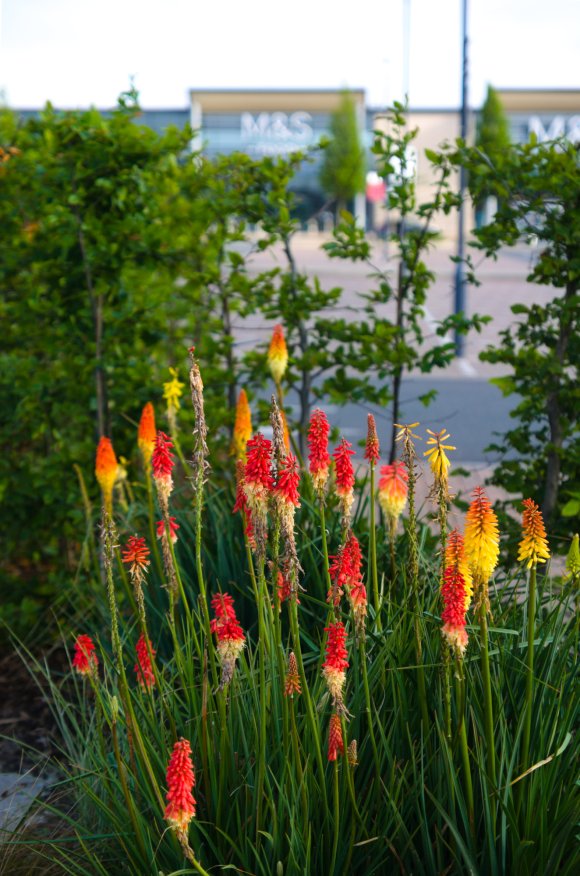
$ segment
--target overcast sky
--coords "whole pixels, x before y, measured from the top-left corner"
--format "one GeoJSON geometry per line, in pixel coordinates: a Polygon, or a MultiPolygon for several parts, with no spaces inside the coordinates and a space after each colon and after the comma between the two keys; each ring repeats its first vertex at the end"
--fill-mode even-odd
{"type": "MultiPolygon", "coordinates": [[[[189,88],[331,88],[345,86],[366,88],[368,104],[378,106],[402,96],[404,84],[403,5],[410,3],[409,93],[413,107],[456,107],[460,98],[460,0],[243,0],[0,0],[0,86],[6,102],[13,107],[37,107],[50,99],[56,106],[110,106],[134,75],[143,108],[186,107],[189,88]]],[[[580,87],[580,0],[470,0],[470,104],[480,107],[487,82],[499,87],[580,87]]]]}

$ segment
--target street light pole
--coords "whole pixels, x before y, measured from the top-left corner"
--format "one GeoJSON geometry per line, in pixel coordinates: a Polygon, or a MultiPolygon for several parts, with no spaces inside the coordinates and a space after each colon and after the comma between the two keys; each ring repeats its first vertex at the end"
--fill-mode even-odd
{"type": "MultiPolygon", "coordinates": [[[[458,213],[458,226],[457,259],[455,275],[454,313],[457,314],[465,311],[465,292],[464,255],[465,243],[464,224],[465,216],[464,205],[466,185],[466,172],[462,163],[459,173],[459,187],[460,201],[458,213]]],[[[462,0],[462,78],[460,124],[461,128],[460,135],[463,141],[467,140],[468,116],[468,46],[467,23],[468,0],[462,0]]],[[[456,355],[460,357],[464,355],[464,336],[455,330],[455,345],[456,355]]]]}

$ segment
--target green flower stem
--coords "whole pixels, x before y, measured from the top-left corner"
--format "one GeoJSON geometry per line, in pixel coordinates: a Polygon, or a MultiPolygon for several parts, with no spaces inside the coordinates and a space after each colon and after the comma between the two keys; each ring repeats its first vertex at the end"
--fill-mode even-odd
{"type": "Polygon", "coordinates": [[[321,496],[318,504],[321,529],[321,536],[324,565],[324,570],[327,583],[327,593],[332,587],[329,569],[329,560],[325,519],[325,506],[323,497],[321,496]]]}
{"type": "Polygon", "coordinates": [[[367,671],[367,663],[364,642],[361,641],[359,646],[360,664],[362,671],[366,710],[367,714],[367,724],[372,746],[377,780],[380,784],[381,779],[380,764],[373,726],[373,717],[367,671]]]}
{"type": "Polygon", "coordinates": [[[164,570],[158,546],[155,528],[154,509],[153,493],[150,470],[146,470],[145,477],[147,492],[149,526],[151,546],[156,566],[160,577],[164,578],[164,570]]]}
{"type": "Polygon", "coordinates": [[[481,647],[481,666],[484,690],[485,708],[485,729],[487,752],[488,772],[494,791],[496,786],[496,768],[493,713],[493,706],[489,658],[487,612],[484,599],[479,608],[481,647]]]}
{"type": "Polygon", "coordinates": [[[425,679],[423,663],[420,616],[419,579],[418,545],[417,540],[417,525],[415,509],[415,471],[414,460],[411,447],[407,452],[408,488],[408,499],[409,509],[408,526],[409,548],[409,562],[412,594],[414,603],[413,608],[414,617],[413,622],[414,630],[418,689],[424,737],[428,734],[429,726],[425,679]]]}
{"type": "Polygon", "coordinates": [[[449,645],[443,641],[443,655],[444,687],[444,718],[445,734],[448,744],[451,744],[452,740],[451,702],[451,655],[449,645]]]}
{"type": "Polygon", "coordinates": [[[377,629],[381,630],[379,593],[376,545],[376,528],[375,487],[375,463],[373,459],[370,462],[370,522],[369,543],[370,563],[376,622],[377,629]]]}
{"type": "Polygon", "coordinates": [[[468,814],[471,834],[475,842],[476,839],[475,828],[475,813],[473,791],[467,735],[467,730],[465,718],[465,680],[462,661],[460,657],[457,660],[457,669],[456,688],[458,715],[458,731],[461,754],[465,792],[468,808],[468,814]]]}
{"type": "Polygon", "coordinates": [[[334,812],[333,827],[333,835],[332,858],[329,872],[330,876],[334,876],[335,872],[337,854],[340,831],[340,801],[339,792],[338,769],[338,758],[333,765],[333,789],[334,787],[333,799],[334,803],[333,808],[334,812]]]}
{"type": "Polygon", "coordinates": [[[328,809],[324,765],[320,741],[320,734],[310,691],[305,674],[302,655],[298,623],[296,599],[291,599],[289,613],[292,637],[301,682],[302,690],[306,706],[306,714],[315,751],[316,759],[320,775],[320,785],[323,799],[322,801],[323,811],[327,813],[328,809]]]}
{"type": "Polygon", "coordinates": [[[529,586],[527,644],[527,664],[525,706],[525,716],[523,738],[521,767],[522,771],[529,768],[529,755],[533,699],[534,677],[534,651],[535,629],[536,599],[536,564],[533,564],[530,571],[529,586]]]}
{"type": "Polygon", "coordinates": [[[126,768],[121,756],[118,740],[117,729],[117,722],[113,719],[111,726],[111,732],[115,759],[127,810],[129,814],[134,834],[136,837],[140,852],[144,860],[148,859],[140,827],[140,824],[137,818],[134,806],[134,802],[129,790],[126,773],[126,768]]]}
{"type": "Polygon", "coordinates": [[[264,569],[265,561],[262,556],[258,562],[258,601],[257,605],[258,617],[258,643],[259,683],[260,687],[259,696],[260,703],[259,726],[259,736],[258,765],[256,783],[256,831],[257,843],[260,837],[263,796],[263,789],[265,774],[266,745],[267,741],[266,712],[267,693],[265,668],[266,664],[266,641],[265,612],[262,602],[268,598],[264,569]]]}

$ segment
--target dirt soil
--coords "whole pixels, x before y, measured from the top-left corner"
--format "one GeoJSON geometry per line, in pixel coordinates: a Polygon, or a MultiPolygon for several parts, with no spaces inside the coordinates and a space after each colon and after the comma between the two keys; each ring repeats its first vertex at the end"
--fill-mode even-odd
{"type": "MultiPolygon", "coordinates": [[[[37,751],[42,756],[49,756],[56,752],[56,726],[49,707],[38,685],[20,656],[5,647],[0,654],[0,772],[22,772],[38,763],[37,751]],[[31,752],[27,751],[27,746],[35,750],[31,752]]],[[[66,665],[64,654],[58,651],[53,651],[50,656],[50,664],[56,673],[66,665]]]]}

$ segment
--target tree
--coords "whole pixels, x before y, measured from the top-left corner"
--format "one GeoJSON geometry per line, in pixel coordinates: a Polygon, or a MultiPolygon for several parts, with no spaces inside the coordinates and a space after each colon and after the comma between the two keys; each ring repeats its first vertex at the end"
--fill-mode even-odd
{"type": "Polygon", "coordinates": [[[511,142],[509,128],[509,123],[499,96],[492,86],[488,85],[486,97],[478,119],[476,137],[476,146],[488,155],[500,153],[508,148],[511,142]]]}
{"type": "Polygon", "coordinates": [[[516,424],[491,449],[504,455],[490,482],[526,497],[541,497],[543,514],[553,532],[572,534],[565,515],[580,507],[580,435],[576,426],[580,398],[578,366],[580,359],[580,178],[577,146],[565,140],[541,143],[534,136],[529,141],[489,155],[478,148],[460,145],[451,156],[452,164],[465,163],[473,199],[477,201],[485,191],[497,196],[499,206],[492,222],[476,230],[473,246],[495,259],[501,247],[533,242],[539,252],[527,279],[529,283],[553,287],[557,294],[544,306],[532,301],[514,304],[511,309],[518,320],[501,334],[501,342],[480,354],[483,360],[509,367],[509,374],[493,380],[506,395],[517,395],[520,399],[511,414],[516,424]]]}
{"type": "Polygon", "coordinates": [[[342,93],[338,109],[332,114],[330,127],[331,131],[331,139],[327,146],[320,174],[320,181],[323,189],[336,203],[338,214],[360,192],[364,190],[365,180],[365,159],[364,150],[361,144],[355,103],[351,95],[346,91],[342,93]]]}

